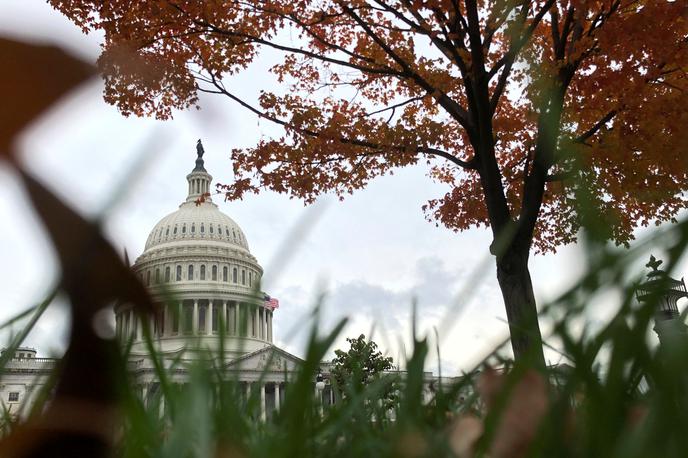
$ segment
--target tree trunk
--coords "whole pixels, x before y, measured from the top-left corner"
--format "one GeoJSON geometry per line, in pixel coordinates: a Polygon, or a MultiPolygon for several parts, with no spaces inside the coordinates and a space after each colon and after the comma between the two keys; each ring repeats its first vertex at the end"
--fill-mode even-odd
{"type": "Polygon", "coordinates": [[[538,367],[545,368],[545,363],[542,346],[542,339],[538,321],[537,311],[528,264],[528,249],[519,250],[511,245],[503,254],[497,258],[497,276],[506,309],[510,331],[512,348],[516,362],[526,361],[538,367]]]}

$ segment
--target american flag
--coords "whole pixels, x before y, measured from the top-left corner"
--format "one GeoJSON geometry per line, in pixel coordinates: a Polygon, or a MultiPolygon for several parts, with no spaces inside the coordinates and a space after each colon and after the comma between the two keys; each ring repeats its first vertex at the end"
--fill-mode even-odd
{"type": "Polygon", "coordinates": [[[279,303],[278,299],[274,298],[272,298],[268,295],[265,295],[264,299],[265,301],[265,307],[266,307],[272,310],[279,308],[279,303]]]}

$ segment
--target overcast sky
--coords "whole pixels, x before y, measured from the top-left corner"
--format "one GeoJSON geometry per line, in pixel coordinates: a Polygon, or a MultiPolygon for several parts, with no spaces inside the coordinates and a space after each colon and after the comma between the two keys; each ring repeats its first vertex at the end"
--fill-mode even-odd
{"type": "MultiPolygon", "coordinates": [[[[346,315],[351,321],[336,345],[344,346],[343,337],[367,334],[375,324],[375,339],[396,360],[409,340],[411,303],[417,299],[421,333],[440,332],[443,373],[456,373],[477,361],[495,343],[508,335],[493,260],[488,257],[489,232],[477,229],[457,234],[426,221],[420,208],[427,200],[446,193],[446,188],[432,183],[422,166],[395,171],[395,175],[381,178],[343,202],[325,196],[313,207],[270,192],[227,203],[214,199],[244,230],[251,250],[266,271],[264,290],[281,301],[274,322],[276,344],[301,356],[310,313],[320,294],[325,294],[320,312],[324,330],[346,315]]],[[[21,144],[24,163],[52,189],[85,214],[96,216],[106,209],[116,189],[126,190],[114,207],[105,212],[105,231],[115,246],[127,250],[132,260],[140,255],[149,232],[158,220],[176,209],[186,196],[186,175],[194,166],[196,139],[201,138],[206,150],[206,167],[216,182],[229,183],[232,179],[229,150],[253,144],[259,137],[271,134],[272,128],[220,96],[201,97],[201,110],[176,113],[173,121],[161,122],[148,119],[125,118],[101,99],[102,83],[96,79],[75,92],[25,133],[21,144]]],[[[0,318],[5,319],[40,301],[56,277],[55,257],[15,178],[0,161],[0,318]]],[[[87,60],[94,62],[99,53],[99,36],[84,36],[77,28],[43,2],[36,0],[6,0],[0,4],[0,34],[59,44],[87,60]]],[[[574,282],[582,267],[578,248],[565,247],[555,255],[531,257],[531,270],[538,301],[543,302],[574,282]]],[[[43,355],[58,354],[64,347],[65,319],[59,305],[51,308],[27,341],[43,355]]],[[[232,82],[236,92],[254,95],[269,78],[260,63],[232,82]]],[[[555,361],[559,357],[550,351],[548,358],[555,361]]],[[[433,356],[430,367],[438,365],[433,356]]]]}

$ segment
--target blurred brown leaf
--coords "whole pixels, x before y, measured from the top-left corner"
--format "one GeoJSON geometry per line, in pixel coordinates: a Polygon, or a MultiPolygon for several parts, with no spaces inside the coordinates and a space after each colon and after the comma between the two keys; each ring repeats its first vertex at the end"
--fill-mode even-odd
{"type": "Polygon", "coordinates": [[[475,416],[471,415],[461,415],[454,420],[450,427],[449,436],[449,444],[454,454],[459,458],[469,458],[474,456],[475,448],[477,442],[484,432],[484,426],[482,420],[475,416]]]}
{"type": "Polygon", "coordinates": [[[101,232],[98,224],[85,220],[19,166],[17,170],[23,181],[35,209],[46,227],[58,255],[62,272],[61,288],[70,296],[71,330],[68,348],[60,364],[60,374],[54,397],[47,410],[0,442],[0,455],[18,457],[74,456],[100,457],[110,455],[117,420],[116,409],[117,393],[116,384],[121,378],[124,364],[119,360],[116,341],[100,338],[94,327],[94,318],[97,312],[115,302],[127,302],[134,305],[134,310],[142,316],[153,313],[153,305],[146,290],[135,275],[120,258],[101,232]]]}
{"type": "Polygon", "coordinates": [[[2,102],[0,110],[0,155],[10,153],[12,144],[17,134],[63,95],[96,73],[95,67],[69,54],[55,46],[31,44],[6,38],[0,37],[0,60],[2,67],[0,74],[0,98],[2,102]]]}
{"type": "MultiPolygon", "coordinates": [[[[499,414],[498,424],[490,448],[490,456],[494,458],[519,458],[526,455],[549,406],[548,383],[541,374],[533,370],[529,370],[522,375],[508,395],[505,406],[499,414]]],[[[504,390],[506,376],[488,368],[481,376],[478,383],[478,391],[489,409],[495,408],[497,400],[504,390]]]]}

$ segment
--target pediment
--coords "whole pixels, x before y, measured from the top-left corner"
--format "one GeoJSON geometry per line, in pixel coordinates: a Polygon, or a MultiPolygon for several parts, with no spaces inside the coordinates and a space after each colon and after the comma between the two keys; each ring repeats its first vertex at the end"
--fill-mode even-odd
{"type": "Polygon", "coordinates": [[[270,371],[281,372],[285,371],[289,372],[296,371],[302,364],[303,360],[275,346],[271,345],[247,354],[232,361],[227,364],[227,369],[231,369],[245,371],[262,371],[266,370],[270,371]]]}

